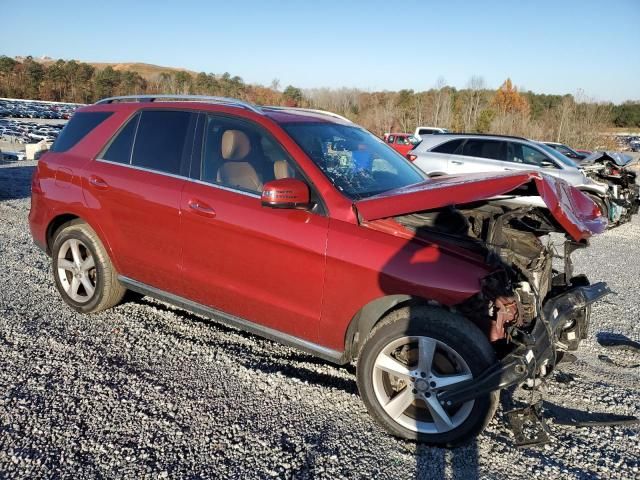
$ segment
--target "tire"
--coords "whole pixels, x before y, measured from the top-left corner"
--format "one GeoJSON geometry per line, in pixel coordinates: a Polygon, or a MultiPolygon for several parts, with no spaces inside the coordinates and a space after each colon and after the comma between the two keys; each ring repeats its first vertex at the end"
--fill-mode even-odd
{"type": "Polygon", "coordinates": [[[472,323],[463,317],[436,307],[424,306],[410,306],[393,311],[373,329],[363,345],[357,364],[357,382],[360,395],[373,418],[392,434],[401,438],[442,446],[451,447],[467,442],[479,434],[492,419],[498,405],[499,391],[492,392],[458,406],[442,407],[436,399],[438,388],[446,383],[474,378],[496,362],[495,353],[484,334],[472,323]],[[417,355],[417,352],[434,352],[433,361],[428,362],[429,355],[417,355]]]}
{"type": "Polygon", "coordinates": [[[52,267],[55,284],[64,301],[75,310],[82,313],[93,313],[110,308],[121,302],[127,290],[117,279],[117,273],[102,243],[93,229],[84,222],[75,220],[60,227],[54,235],[52,251],[52,267]]]}
{"type": "Polygon", "coordinates": [[[609,210],[606,205],[604,200],[601,198],[593,194],[589,193],[587,193],[587,195],[600,209],[602,216],[609,220],[609,210]]]}

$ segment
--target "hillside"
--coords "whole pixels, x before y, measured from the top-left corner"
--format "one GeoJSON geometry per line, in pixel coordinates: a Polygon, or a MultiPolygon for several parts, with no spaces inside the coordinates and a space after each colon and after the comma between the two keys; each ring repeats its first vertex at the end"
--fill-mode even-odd
{"type": "MultiPolygon", "coordinates": [[[[138,62],[125,62],[121,63],[109,62],[83,62],[92,66],[98,70],[102,70],[108,66],[119,72],[130,71],[135,71],[146,80],[153,79],[162,73],[167,73],[171,74],[181,71],[195,76],[196,72],[183,68],[163,66],[138,62]]],[[[45,66],[55,63],[58,59],[45,56],[40,57],[33,57],[33,60],[45,66]]],[[[22,56],[15,56],[15,60],[22,63],[26,57],[22,56]]]]}
{"type": "Polygon", "coordinates": [[[131,63],[108,63],[88,62],[97,69],[100,70],[110,66],[117,71],[134,71],[147,80],[152,79],[162,73],[174,73],[180,71],[182,71],[195,76],[196,72],[182,68],[169,67],[137,62],[131,63]]]}

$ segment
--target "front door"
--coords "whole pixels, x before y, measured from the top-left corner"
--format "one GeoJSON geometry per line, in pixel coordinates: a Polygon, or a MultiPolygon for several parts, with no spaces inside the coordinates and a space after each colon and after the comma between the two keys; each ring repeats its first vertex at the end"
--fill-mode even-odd
{"type": "Polygon", "coordinates": [[[265,131],[251,123],[228,117],[208,115],[204,123],[202,161],[196,170],[196,180],[185,185],[180,206],[182,219],[183,273],[186,296],[195,301],[236,316],[312,341],[317,341],[324,279],[328,217],[312,211],[274,209],[262,206],[260,196],[262,185],[269,180],[301,175],[281,146],[265,131]]]}

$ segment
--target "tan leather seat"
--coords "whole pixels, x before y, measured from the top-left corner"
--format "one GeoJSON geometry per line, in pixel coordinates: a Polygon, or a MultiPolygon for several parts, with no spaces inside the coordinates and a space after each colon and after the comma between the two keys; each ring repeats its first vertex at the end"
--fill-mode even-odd
{"type": "Polygon", "coordinates": [[[221,154],[224,162],[217,172],[217,181],[225,185],[258,192],[262,190],[263,183],[255,169],[247,160],[251,150],[251,144],[247,135],[243,132],[239,130],[228,130],[224,132],[221,141],[221,154]]]}
{"type": "Polygon", "coordinates": [[[289,164],[286,160],[278,160],[274,162],[274,179],[295,178],[295,172],[293,168],[289,164]]]}

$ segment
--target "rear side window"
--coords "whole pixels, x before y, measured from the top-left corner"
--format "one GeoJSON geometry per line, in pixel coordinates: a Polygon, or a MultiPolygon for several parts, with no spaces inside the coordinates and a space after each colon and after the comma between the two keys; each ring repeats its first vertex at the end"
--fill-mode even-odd
{"type": "Polygon", "coordinates": [[[79,112],[74,114],[67,124],[63,129],[53,144],[50,150],[54,152],[65,152],[73,147],[90,132],[112,114],[112,112],[79,112]]]}
{"type": "Polygon", "coordinates": [[[501,160],[505,160],[506,154],[506,143],[501,141],[491,140],[482,140],[468,139],[462,150],[462,155],[483,158],[501,160]]]}
{"type": "Polygon", "coordinates": [[[151,110],[141,112],[135,137],[131,163],[132,165],[173,174],[179,174],[183,164],[189,159],[193,142],[187,142],[187,134],[194,131],[190,127],[195,125],[197,114],[183,111],[155,111],[151,110]]]}
{"type": "Polygon", "coordinates": [[[437,146],[431,150],[433,152],[447,154],[453,154],[463,142],[463,138],[449,141],[437,146]]]}

